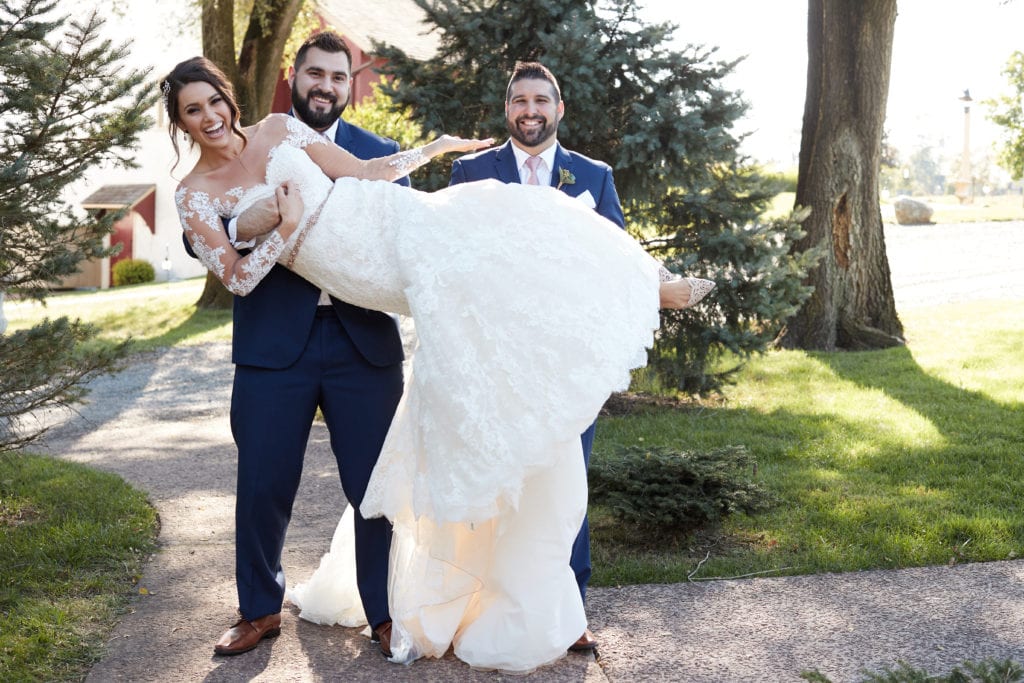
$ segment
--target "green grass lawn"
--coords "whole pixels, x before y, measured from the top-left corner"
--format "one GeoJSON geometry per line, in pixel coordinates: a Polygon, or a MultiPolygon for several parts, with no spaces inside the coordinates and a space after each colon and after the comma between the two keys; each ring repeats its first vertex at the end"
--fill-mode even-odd
{"type": "Polygon", "coordinates": [[[47,298],[44,304],[31,301],[7,301],[4,308],[10,331],[29,327],[44,317],[55,318],[66,316],[92,323],[100,329],[99,339],[113,341],[131,338],[133,351],[145,351],[177,344],[194,344],[215,341],[228,341],[231,337],[231,310],[197,310],[194,305],[203,290],[205,279],[201,277],[169,283],[154,283],[92,291],[77,291],[57,292],[47,298]]]}
{"type": "Polygon", "coordinates": [[[0,454],[0,681],[79,681],[100,655],[109,632],[135,592],[144,559],[155,547],[157,515],[141,493],[132,489],[118,477],[89,468],[22,453],[0,454]]]}
{"type": "Polygon", "coordinates": [[[684,581],[706,557],[695,578],[722,577],[753,573],[807,573],[1007,559],[1024,553],[1024,408],[1024,302],[993,302],[911,310],[903,316],[909,340],[908,347],[872,352],[827,354],[776,350],[750,364],[720,403],[679,410],[656,408],[625,417],[601,418],[594,458],[609,457],[617,447],[634,444],[665,445],[687,451],[732,444],[744,444],[760,463],[756,478],[778,495],[781,503],[768,513],[732,519],[719,531],[684,540],[658,539],[653,550],[623,541],[608,513],[592,509],[596,584],[684,581]]]}

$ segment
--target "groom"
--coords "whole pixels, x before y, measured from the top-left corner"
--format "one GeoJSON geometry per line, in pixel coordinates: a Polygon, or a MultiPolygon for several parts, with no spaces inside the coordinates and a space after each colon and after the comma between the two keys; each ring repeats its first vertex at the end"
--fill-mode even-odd
{"type": "MultiPolygon", "coordinates": [[[[345,496],[355,510],[357,582],[365,613],[383,652],[389,656],[390,624],[387,596],[388,560],[392,530],[386,518],[365,519],[357,512],[403,389],[402,344],[395,320],[386,314],[359,308],[333,298],[278,264],[249,296],[234,299],[233,361],[236,365],[231,405],[231,425],[238,451],[236,518],[236,579],[241,619],[221,637],[213,650],[220,655],[236,655],[254,649],[262,639],[279,635],[285,579],[281,564],[283,544],[301,474],[306,445],[317,408],[321,410],[329,432],[345,496]]],[[[310,37],[298,50],[289,78],[294,115],[359,158],[368,159],[399,152],[399,144],[349,124],[339,118],[350,97],[351,53],[339,35],[325,31],[310,37]]],[[[251,208],[244,220],[262,220],[251,208]]]]}
{"type": "MultiPolygon", "coordinates": [[[[487,179],[495,179],[508,183],[551,185],[578,199],[621,228],[625,228],[622,209],[614,184],[611,168],[606,164],[565,149],[557,141],[557,129],[565,111],[557,80],[547,68],[536,62],[518,62],[515,67],[506,92],[505,113],[510,139],[502,146],[459,158],[453,164],[450,185],[487,179]]],[[[588,521],[585,517],[572,549],[570,564],[576,576],[581,595],[585,599],[591,568],[588,521]]],[[[581,636],[569,649],[576,651],[594,650],[598,643],[588,627],[581,636]]],[[[585,466],[588,466],[596,425],[596,421],[581,436],[585,466]]]]}

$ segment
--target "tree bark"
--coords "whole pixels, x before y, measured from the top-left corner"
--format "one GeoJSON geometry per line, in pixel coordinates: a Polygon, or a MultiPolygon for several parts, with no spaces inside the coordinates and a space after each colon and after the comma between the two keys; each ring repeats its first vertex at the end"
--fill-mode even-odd
{"type": "Polygon", "coordinates": [[[234,36],[234,0],[203,0],[202,7],[202,36],[203,54],[221,69],[234,87],[237,83],[238,77],[234,36]]]}
{"type": "MultiPolygon", "coordinates": [[[[239,55],[236,60],[234,33],[235,4],[233,0],[202,0],[202,38],[204,55],[220,67],[232,84],[241,113],[240,122],[243,126],[255,123],[270,113],[275,89],[280,75],[284,49],[303,0],[255,0],[239,55]]],[[[208,272],[203,292],[196,304],[198,308],[230,308],[234,297],[213,274],[208,272]]]]}
{"type": "Polygon", "coordinates": [[[788,324],[781,341],[784,347],[821,350],[882,348],[903,343],[901,323],[896,313],[879,203],[878,182],[882,135],[887,100],[897,0],[809,0],[808,27],[808,78],[799,162],[796,204],[813,209],[804,226],[808,233],[796,248],[818,247],[823,258],[809,277],[815,288],[814,294],[788,324]]]}
{"type": "Polygon", "coordinates": [[[247,125],[260,120],[270,113],[277,82],[281,74],[281,66],[285,46],[304,0],[256,0],[238,57],[238,74],[234,83],[242,110],[242,124],[247,125]]]}

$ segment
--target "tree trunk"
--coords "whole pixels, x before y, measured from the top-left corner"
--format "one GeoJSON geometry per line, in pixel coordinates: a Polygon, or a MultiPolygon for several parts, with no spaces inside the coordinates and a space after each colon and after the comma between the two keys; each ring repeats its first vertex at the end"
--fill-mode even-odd
{"type": "MultiPolygon", "coordinates": [[[[241,113],[240,121],[243,126],[252,124],[269,114],[280,73],[284,49],[303,0],[255,0],[239,56],[236,61],[234,34],[234,0],[202,0],[202,38],[204,55],[220,67],[232,84],[241,113]]],[[[228,308],[232,305],[233,297],[216,277],[208,272],[203,292],[196,304],[198,308],[228,308]]]]}
{"type": "Polygon", "coordinates": [[[255,4],[241,47],[238,59],[238,77],[233,81],[242,111],[242,124],[247,125],[260,120],[270,113],[277,82],[281,75],[281,66],[285,46],[304,0],[258,0],[255,4]]]}
{"type": "Polygon", "coordinates": [[[238,74],[234,38],[234,0],[203,0],[202,7],[202,36],[203,54],[221,69],[233,85],[237,88],[238,74]]]}
{"type": "Polygon", "coordinates": [[[813,208],[804,226],[808,233],[796,248],[816,247],[822,250],[822,260],[809,277],[816,290],[801,310],[790,320],[781,341],[784,347],[823,350],[880,348],[903,343],[901,323],[896,313],[879,203],[878,182],[883,127],[887,99],[897,0],[809,0],[807,90],[800,152],[796,204],[813,208]]]}
{"type": "Polygon", "coordinates": [[[207,272],[204,288],[199,298],[195,303],[196,307],[200,309],[227,309],[232,307],[234,296],[220,281],[212,272],[207,272]]]}

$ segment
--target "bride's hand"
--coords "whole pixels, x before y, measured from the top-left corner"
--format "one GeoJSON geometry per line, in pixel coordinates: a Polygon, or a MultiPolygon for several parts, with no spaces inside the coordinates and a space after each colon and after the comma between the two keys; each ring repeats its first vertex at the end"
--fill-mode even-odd
{"type": "Polygon", "coordinates": [[[492,146],[494,143],[494,138],[478,139],[469,139],[448,135],[442,135],[435,141],[440,145],[438,153],[442,154],[454,152],[469,152],[492,146]]]}
{"type": "Polygon", "coordinates": [[[281,219],[278,230],[282,237],[287,239],[295,229],[301,219],[304,206],[299,190],[288,181],[276,188],[276,197],[281,219]]]}

